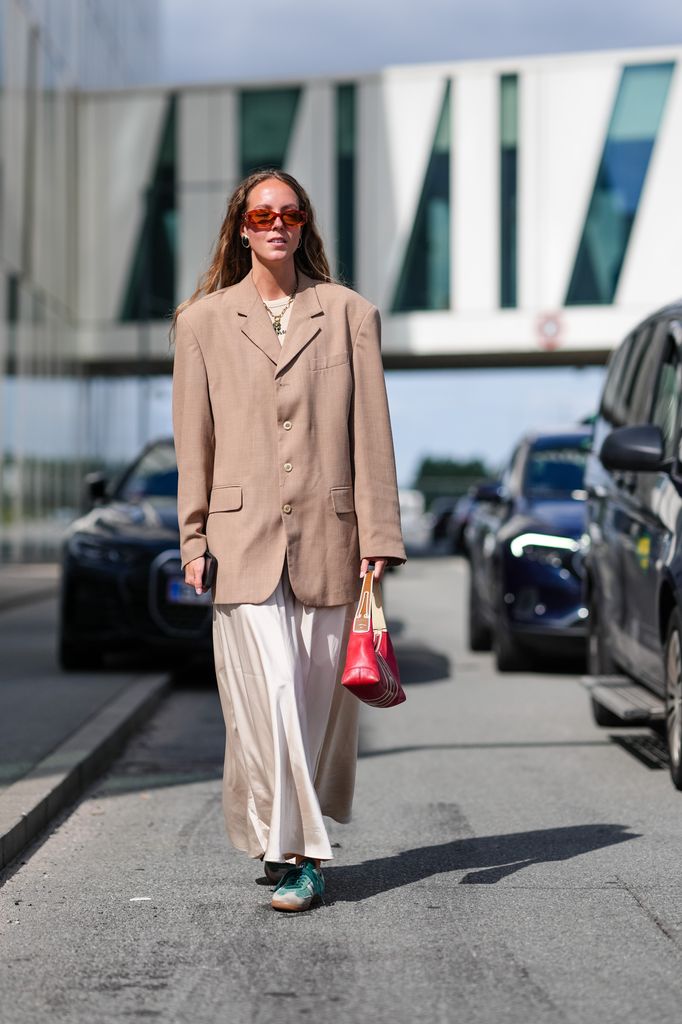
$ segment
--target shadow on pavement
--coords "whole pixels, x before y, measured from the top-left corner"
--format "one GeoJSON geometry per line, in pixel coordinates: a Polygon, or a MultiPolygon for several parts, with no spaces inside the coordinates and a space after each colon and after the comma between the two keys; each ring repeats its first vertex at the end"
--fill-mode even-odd
{"type": "Polygon", "coordinates": [[[402,684],[408,684],[441,681],[448,679],[451,671],[451,662],[447,656],[422,644],[411,642],[401,642],[400,637],[404,634],[405,626],[403,620],[389,618],[387,624],[394,643],[395,650],[399,665],[402,684]]]}
{"type": "Polygon", "coordinates": [[[524,868],[536,864],[565,861],[589,852],[638,838],[640,834],[628,832],[629,826],[610,824],[591,824],[485,837],[463,838],[439,845],[416,848],[398,854],[355,865],[325,868],[325,876],[330,884],[327,904],[339,902],[359,902],[376,895],[440,874],[464,870],[469,871],[457,884],[494,884],[524,868]]]}
{"type": "Polygon", "coordinates": [[[398,747],[370,750],[360,749],[358,758],[368,758],[386,756],[429,750],[470,750],[493,749],[542,749],[555,748],[598,747],[610,746],[612,741],[611,736],[603,739],[590,740],[528,741],[502,741],[407,745],[398,747]]]}
{"type": "Polygon", "coordinates": [[[443,654],[433,650],[425,645],[396,643],[395,648],[400,671],[401,681],[405,685],[442,681],[449,679],[451,668],[449,658],[443,654]]]}

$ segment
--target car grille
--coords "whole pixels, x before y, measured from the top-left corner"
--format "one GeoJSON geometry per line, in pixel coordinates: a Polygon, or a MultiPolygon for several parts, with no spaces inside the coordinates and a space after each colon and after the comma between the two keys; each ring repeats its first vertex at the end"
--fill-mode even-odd
{"type": "Polygon", "coordinates": [[[158,627],[169,636],[199,636],[209,630],[212,613],[211,604],[201,603],[177,603],[168,599],[169,581],[183,579],[182,565],[179,551],[166,551],[158,555],[150,565],[148,592],[149,613],[158,627]]]}

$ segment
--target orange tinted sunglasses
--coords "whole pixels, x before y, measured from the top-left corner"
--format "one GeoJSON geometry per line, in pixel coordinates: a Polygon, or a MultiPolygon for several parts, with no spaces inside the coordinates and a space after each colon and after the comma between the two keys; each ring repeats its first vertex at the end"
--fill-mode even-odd
{"type": "Polygon", "coordinates": [[[301,227],[307,222],[307,215],[305,211],[300,209],[290,208],[279,212],[266,208],[255,208],[245,213],[244,218],[245,222],[253,229],[270,229],[274,224],[277,217],[281,217],[282,223],[288,227],[301,227]]]}

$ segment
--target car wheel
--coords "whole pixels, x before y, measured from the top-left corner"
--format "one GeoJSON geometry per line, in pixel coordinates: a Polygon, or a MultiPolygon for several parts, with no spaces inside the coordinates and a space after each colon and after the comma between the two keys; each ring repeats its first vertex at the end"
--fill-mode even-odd
{"type": "Polygon", "coordinates": [[[498,612],[493,638],[493,649],[495,656],[497,672],[506,672],[521,671],[528,667],[529,657],[527,652],[514,634],[510,627],[505,612],[498,612]]]}
{"type": "Polygon", "coordinates": [[[671,615],[668,631],[665,652],[666,714],[666,732],[671,776],[673,783],[678,790],[682,790],[682,626],[679,612],[675,609],[671,615]]]}
{"type": "Polygon", "coordinates": [[[103,653],[100,649],[79,643],[68,642],[62,638],[59,643],[58,660],[61,668],[66,671],[79,671],[94,670],[102,667],[103,653]]]}
{"type": "Polygon", "coordinates": [[[491,634],[489,628],[483,619],[480,604],[480,600],[473,582],[473,576],[470,568],[468,594],[468,624],[469,648],[473,651],[489,651],[491,647],[491,634]]]}

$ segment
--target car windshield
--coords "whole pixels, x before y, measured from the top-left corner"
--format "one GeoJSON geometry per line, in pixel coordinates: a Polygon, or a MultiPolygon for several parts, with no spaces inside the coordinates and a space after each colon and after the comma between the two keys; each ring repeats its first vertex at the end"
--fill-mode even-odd
{"type": "Polygon", "coordinates": [[[174,446],[165,443],[156,445],[145,452],[124,478],[115,496],[124,501],[137,501],[152,497],[165,497],[177,499],[178,481],[178,472],[174,446]]]}
{"type": "Polygon", "coordinates": [[[587,452],[586,448],[573,445],[530,450],[525,475],[525,491],[528,496],[549,498],[572,497],[578,499],[583,497],[584,474],[587,452]]]}

